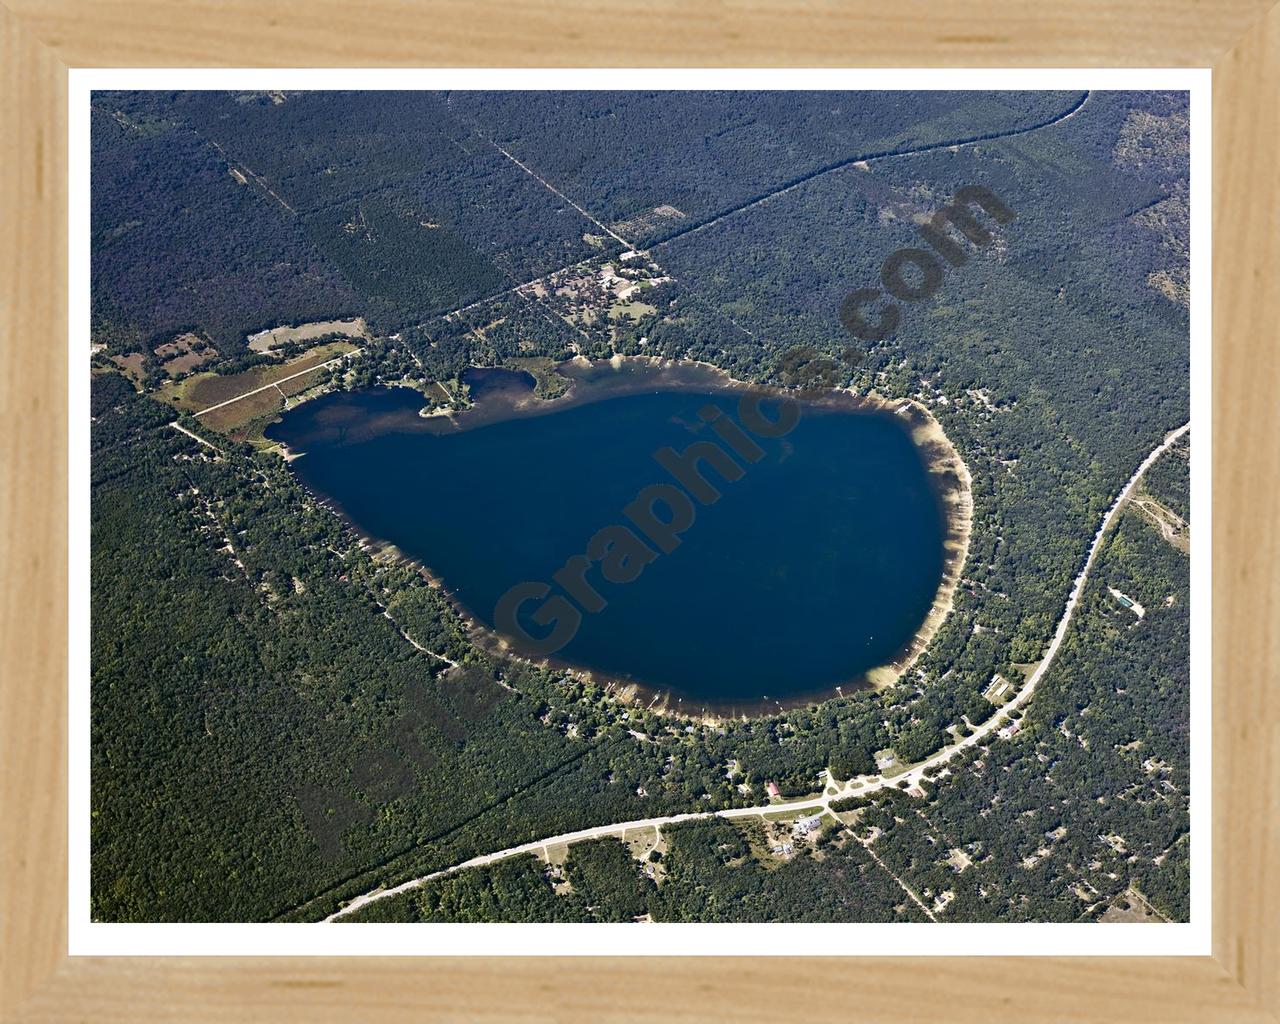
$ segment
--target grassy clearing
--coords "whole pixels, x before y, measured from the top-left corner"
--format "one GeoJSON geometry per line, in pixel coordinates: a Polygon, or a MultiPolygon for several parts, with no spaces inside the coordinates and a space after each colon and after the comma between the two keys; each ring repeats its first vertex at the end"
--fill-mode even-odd
{"type": "Polygon", "coordinates": [[[609,319],[616,320],[628,319],[637,322],[645,316],[657,313],[657,307],[651,304],[639,301],[616,302],[609,311],[609,319]]]}
{"type": "Polygon", "coordinates": [[[890,747],[873,752],[878,772],[885,778],[893,778],[909,770],[910,766],[902,761],[890,747]],[[894,759],[892,764],[883,764],[889,758],[894,759]]]}
{"type": "Polygon", "coordinates": [[[1016,689],[1013,684],[997,675],[982,696],[998,707],[1001,706],[1014,696],[1016,689]]]}
{"type": "Polygon", "coordinates": [[[238,440],[244,438],[236,437],[237,429],[250,422],[273,416],[284,407],[284,396],[274,388],[269,388],[202,416],[199,421],[208,428],[234,437],[238,440]]]}
{"type": "Polygon", "coordinates": [[[311,372],[294,377],[277,385],[277,389],[287,397],[298,395],[317,385],[328,371],[324,368],[318,367],[311,372]]]}
{"type": "Polygon", "coordinates": [[[211,429],[224,434],[237,441],[244,441],[261,446],[270,446],[263,436],[266,428],[277,418],[278,414],[298,402],[289,403],[286,399],[303,394],[320,383],[326,372],[324,368],[318,367],[312,371],[212,411],[200,417],[200,422],[211,429]]]}
{"type": "Polygon", "coordinates": [[[268,451],[278,447],[277,442],[267,440],[264,435],[267,428],[278,419],[278,412],[273,412],[262,417],[243,424],[229,431],[227,436],[232,440],[251,444],[260,451],[268,451]]]}
{"type": "Polygon", "coordinates": [[[162,368],[171,379],[181,376],[214,357],[215,353],[213,347],[195,334],[188,332],[177,337],[172,341],[153,348],[154,355],[162,361],[162,368]]]}
{"type": "Polygon", "coordinates": [[[424,395],[438,405],[449,405],[452,399],[449,393],[439,382],[434,381],[424,385],[423,390],[424,395]]]}
{"type": "Polygon", "coordinates": [[[190,352],[171,359],[163,364],[163,368],[170,378],[181,376],[194,369],[205,362],[211,357],[211,353],[202,353],[190,352]]]}
{"type": "Polygon", "coordinates": [[[317,366],[341,354],[355,351],[357,347],[349,342],[339,341],[319,346],[289,361],[275,365],[257,366],[243,372],[224,376],[214,373],[197,374],[178,382],[166,385],[157,392],[158,397],[183,411],[198,413],[213,406],[230,401],[306,369],[317,366]]]}
{"type": "Polygon", "coordinates": [[[775,822],[789,822],[823,813],[821,808],[790,809],[764,812],[762,816],[765,820],[775,822]]]}
{"type": "Polygon", "coordinates": [[[322,364],[340,354],[354,350],[354,346],[344,342],[335,342],[312,350],[295,359],[277,366],[256,367],[243,373],[225,376],[206,374],[168,385],[157,392],[157,396],[186,411],[211,410],[200,415],[201,424],[236,441],[244,441],[259,447],[270,447],[263,435],[266,429],[289,404],[288,399],[304,394],[320,385],[326,373],[322,364]],[[209,395],[217,396],[229,392],[229,397],[209,402],[209,395]],[[200,388],[187,386],[194,381],[204,383],[200,388]]]}
{"type": "Polygon", "coordinates": [[[626,830],[623,837],[623,841],[627,846],[632,857],[639,861],[648,862],[648,857],[651,851],[656,850],[665,855],[667,847],[665,837],[661,836],[659,829],[653,826],[647,826],[639,828],[626,830]]]}
{"type": "Polygon", "coordinates": [[[535,378],[534,394],[545,400],[552,400],[566,393],[569,388],[569,382],[562,376],[554,371],[557,362],[547,357],[521,357],[505,360],[504,365],[527,372],[535,378]]]}
{"type": "Polygon", "coordinates": [[[116,364],[136,386],[145,377],[144,357],[142,353],[131,353],[123,356],[117,355],[110,357],[112,362],[116,364]]]}
{"type": "Polygon", "coordinates": [[[547,861],[550,865],[557,866],[562,866],[567,860],[571,844],[565,843],[549,845],[546,849],[547,855],[547,861]]]}

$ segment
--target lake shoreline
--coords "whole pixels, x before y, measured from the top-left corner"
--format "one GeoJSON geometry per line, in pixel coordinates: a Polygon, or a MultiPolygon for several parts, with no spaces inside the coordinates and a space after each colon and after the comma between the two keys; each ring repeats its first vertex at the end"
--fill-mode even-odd
{"type": "Polygon", "coordinates": [[[362,531],[328,496],[313,493],[373,549],[395,553],[428,580],[465,624],[470,642],[490,656],[521,661],[604,689],[614,699],[686,721],[714,724],[730,719],[774,715],[844,697],[860,690],[883,690],[901,678],[931,642],[952,609],[968,551],[972,525],[971,479],[967,467],[931,411],[913,399],[890,399],[874,393],[863,395],[848,390],[822,389],[802,393],[737,380],[721,368],[702,362],[630,357],[592,363],[580,357],[554,368],[571,382],[567,393],[547,400],[520,389],[499,388],[480,397],[467,409],[427,419],[417,414],[376,426],[398,432],[455,433],[511,419],[551,414],[580,405],[647,391],[709,391],[766,395],[800,402],[805,413],[833,411],[871,415],[890,419],[908,434],[923,464],[943,521],[943,563],[941,579],[931,606],[919,628],[888,662],[840,683],[778,698],[718,702],[684,696],[672,690],[553,657],[531,657],[519,652],[509,640],[474,614],[429,566],[386,541],[362,531]]]}

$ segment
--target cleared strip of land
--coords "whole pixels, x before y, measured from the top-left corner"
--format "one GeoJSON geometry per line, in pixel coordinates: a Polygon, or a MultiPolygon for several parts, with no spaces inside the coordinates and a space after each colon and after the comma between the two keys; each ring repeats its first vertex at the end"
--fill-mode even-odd
{"type": "Polygon", "coordinates": [[[295,326],[281,326],[261,331],[249,337],[248,346],[250,350],[270,354],[276,347],[316,340],[337,334],[352,339],[372,340],[363,317],[344,320],[317,321],[295,326]]]}
{"type": "Polygon", "coordinates": [[[209,441],[176,422],[174,422],[169,425],[174,429],[180,432],[204,446],[208,447],[221,454],[222,450],[209,441]]]}

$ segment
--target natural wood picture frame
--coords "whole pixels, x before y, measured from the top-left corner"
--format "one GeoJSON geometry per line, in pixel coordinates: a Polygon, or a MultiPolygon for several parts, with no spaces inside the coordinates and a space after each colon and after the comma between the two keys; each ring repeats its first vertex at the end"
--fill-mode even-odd
{"type": "Polygon", "coordinates": [[[817,996],[805,1015],[873,1020],[1280,1021],[1280,881],[1280,701],[1272,688],[1280,672],[1280,531],[1275,513],[1280,475],[1280,358],[1276,343],[1280,295],[1272,277],[1280,262],[1280,12],[1271,0],[1049,5],[908,1],[889,10],[866,2],[691,7],[663,4],[650,12],[663,27],[651,36],[619,32],[616,10],[573,0],[538,6],[420,0],[266,5],[237,0],[201,7],[170,0],[98,5],[75,0],[7,0],[0,10],[4,147],[0,379],[0,506],[3,510],[0,729],[0,1008],[4,1020],[406,1019],[623,1021],[654,1012],[669,1020],[762,1020],[777,1014],[778,978],[817,996]],[[733,957],[684,959],[71,958],[67,957],[67,408],[67,71],[73,66],[206,66],[1155,66],[1213,67],[1214,405],[1213,956],[1193,958],[873,958],[769,961],[768,970],[733,957]]]}

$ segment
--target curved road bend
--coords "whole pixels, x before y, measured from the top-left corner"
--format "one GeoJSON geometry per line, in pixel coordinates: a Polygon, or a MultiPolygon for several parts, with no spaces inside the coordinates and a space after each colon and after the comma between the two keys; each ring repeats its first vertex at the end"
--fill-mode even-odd
{"type": "Polygon", "coordinates": [[[1091,96],[1091,91],[1086,90],[1081,97],[1065,110],[1048,119],[1025,127],[929,144],[911,149],[882,150],[844,158],[806,173],[766,193],[751,198],[702,220],[692,222],[649,246],[646,251],[657,249],[677,239],[715,225],[729,217],[761,205],[801,187],[817,178],[851,167],[855,164],[920,155],[941,150],[953,149],[1029,134],[1061,123],[1071,118],[1083,108],[1091,96]]]}
{"type": "Polygon", "coordinates": [[[330,922],[355,912],[368,904],[412,890],[431,880],[526,853],[536,853],[549,846],[622,835],[628,831],[714,817],[730,819],[780,814],[790,811],[812,810],[818,813],[829,812],[831,800],[867,794],[902,783],[918,784],[927,769],[940,765],[958,753],[973,746],[1009,721],[1011,711],[1026,703],[1052,663],[1062,643],[1081,596],[1090,568],[1109,528],[1147,470],[1191,428],[1189,422],[1171,432],[1140,464],[1105,514],[1096,533],[1083,566],[1075,580],[1061,618],[1041,662],[1024,683],[1020,690],[984,723],[966,737],[941,750],[904,773],[888,778],[882,775],[846,781],[834,793],[798,801],[709,812],[696,812],[603,825],[550,837],[476,857],[453,866],[405,882],[392,888],[376,890],[358,897],[324,920],[330,922]]]}

